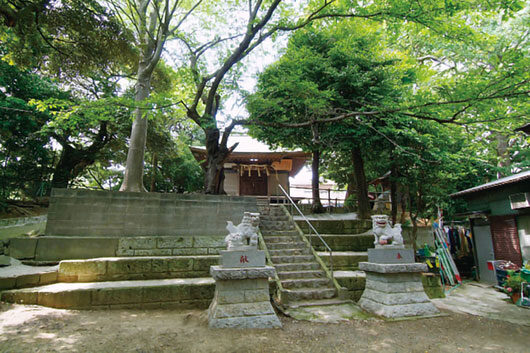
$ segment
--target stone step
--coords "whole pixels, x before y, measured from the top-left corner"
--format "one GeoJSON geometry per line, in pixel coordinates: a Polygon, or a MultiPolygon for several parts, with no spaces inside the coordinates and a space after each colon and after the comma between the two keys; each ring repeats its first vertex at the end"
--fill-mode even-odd
{"type": "Polygon", "coordinates": [[[57,282],[58,272],[58,266],[29,266],[19,265],[15,270],[12,266],[0,268],[0,291],[4,290],[26,288],[45,285],[57,282]]]}
{"type": "Polygon", "coordinates": [[[295,228],[293,223],[289,221],[279,220],[262,220],[260,223],[260,229],[262,232],[279,231],[292,230],[295,228]]]}
{"type": "Polygon", "coordinates": [[[308,289],[313,288],[324,288],[322,287],[332,288],[332,282],[327,278],[304,278],[302,279],[291,279],[281,280],[281,285],[282,283],[283,288],[287,289],[304,288],[308,289]]]}
{"type": "Polygon", "coordinates": [[[291,242],[267,242],[267,247],[270,251],[274,250],[289,249],[298,249],[306,247],[307,249],[307,245],[305,242],[299,241],[295,241],[291,242]]]}
{"type": "Polygon", "coordinates": [[[277,272],[286,272],[299,271],[314,270],[318,270],[320,269],[320,265],[316,262],[306,262],[304,263],[288,263],[274,264],[275,269],[276,267],[277,272]]]}
{"type": "MultiPolygon", "coordinates": [[[[350,251],[346,252],[337,252],[332,252],[333,262],[333,270],[357,270],[360,262],[367,261],[368,257],[367,252],[354,252],[350,251]]],[[[329,252],[317,252],[318,256],[322,259],[327,266],[330,266],[330,257],[329,252]]]]}
{"type": "Polygon", "coordinates": [[[192,307],[206,308],[213,297],[215,289],[215,281],[211,278],[191,278],[187,279],[173,279],[130,281],[98,282],[86,283],[59,283],[38,287],[0,292],[0,300],[11,303],[28,304],[33,304],[56,308],[73,309],[93,309],[138,308],[192,307]]]}
{"type": "Polygon", "coordinates": [[[291,219],[289,215],[283,212],[283,210],[279,210],[277,211],[267,211],[263,213],[260,213],[260,219],[276,219],[289,220],[291,219]]]}
{"type": "Polygon", "coordinates": [[[273,213],[284,214],[284,210],[283,210],[282,206],[279,206],[269,205],[267,206],[261,206],[260,205],[259,210],[267,213],[273,213]]]}
{"type": "Polygon", "coordinates": [[[310,300],[306,300],[293,302],[288,303],[287,306],[288,308],[293,309],[304,307],[323,306],[338,305],[350,303],[352,302],[350,300],[346,300],[335,298],[331,298],[333,299],[310,300]]]}
{"type": "Polygon", "coordinates": [[[325,278],[326,276],[325,272],[321,270],[303,270],[301,271],[289,271],[277,272],[278,276],[281,280],[289,279],[306,278],[325,278]]]}
{"type": "Polygon", "coordinates": [[[365,286],[366,276],[364,271],[342,271],[338,270],[333,272],[334,278],[342,289],[341,294],[344,298],[347,298],[355,302],[359,300],[364,290],[365,286]]]}
{"type": "Polygon", "coordinates": [[[293,236],[299,237],[299,235],[298,231],[294,230],[276,230],[274,231],[261,231],[262,235],[265,236],[290,236],[295,237],[293,236]]]}
{"type": "Polygon", "coordinates": [[[153,256],[131,257],[118,257],[100,258],[81,260],[67,260],[61,261],[59,265],[58,278],[59,282],[88,282],[111,281],[138,280],[174,278],[182,278],[205,277],[209,276],[210,266],[219,264],[219,255],[197,255],[195,256],[153,256]]]}
{"type": "MultiPolygon", "coordinates": [[[[374,236],[371,234],[321,234],[321,236],[328,245],[335,251],[367,251],[368,248],[374,248],[374,236]]],[[[326,249],[321,240],[317,236],[313,234],[314,235],[306,235],[308,238],[308,240],[312,240],[312,244],[316,251],[323,251],[326,249]]]]}
{"type": "Polygon", "coordinates": [[[300,242],[300,237],[299,235],[293,236],[287,236],[267,235],[262,236],[267,244],[267,245],[273,243],[282,243],[289,242],[291,243],[300,242]]]}
{"type": "Polygon", "coordinates": [[[271,256],[271,259],[274,264],[295,263],[304,263],[314,261],[315,259],[313,255],[293,255],[291,256],[271,256]]]}
{"type": "Polygon", "coordinates": [[[298,248],[294,247],[290,249],[270,250],[269,251],[269,252],[272,257],[285,256],[306,255],[311,253],[310,249],[306,246],[298,248]]]}
{"type": "MultiPolygon", "coordinates": [[[[324,220],[313,220],[313,219],[309,221],[315,229],[321,234],[360,234],[366,232],[372,228],[372,224],[371,220],[343,220],[345,219],[337,220],[339,219],[331,220],[330,219],[324,220]]],[[[298,225],[305,233],[309,233],[309,227],[307,223],[302,219],[295,217],[295,220],[298,225]]]]}
{"type": "Polygon", "coordinates": [[[261,208],[260,211],[260,219],[263,217],[285,217],[289,218],[289,215],[286,214],[283,209],[277,208],[261,208]]]}
{"type": "Polygon", "coordinates": [[[336,292],[335,288],[328,288],[320,289],[322,288],[314,289],[309,289],[304,288],[300,289],[284,289],[282,292],[282,297],[287,296],[287,302],[290,303],[294,301],[299,302],[297,301],[320,299],[330,299],[336,296],[336,292]]]}

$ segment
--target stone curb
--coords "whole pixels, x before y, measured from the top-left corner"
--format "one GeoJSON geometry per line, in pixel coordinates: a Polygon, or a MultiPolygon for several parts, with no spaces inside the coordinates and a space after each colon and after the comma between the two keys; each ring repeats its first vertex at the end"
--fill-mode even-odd
{"type": "Polygon", "coordinates": [[[363,271],[371,272],[384,273],[399,273],[422,272],[427,272],[427,265],[422,263],[402,264],[380,264],[365,262],[359,262],[359,269],[363,271]]]}
{"type": "Polygon", "coordinates": [[[224,268],[220,266],[210,266],[210,272],[211,276],[216,280],[246,279],[253,279],[274,277],[275,273],[274,267],[270,266],[259,267],[243,268],[224,268]]]}

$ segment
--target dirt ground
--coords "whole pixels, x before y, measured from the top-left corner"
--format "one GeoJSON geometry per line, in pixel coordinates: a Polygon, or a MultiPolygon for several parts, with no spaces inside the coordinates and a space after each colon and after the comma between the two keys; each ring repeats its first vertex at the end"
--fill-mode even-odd
{"type": "Polygon", "coordinates": [[[0,352],[226,352],[426,352],[530,352],[530,327],[470,315],[449,313],[445,316],[436,318],[390,322],[375,320],[362,320],[350,321],[339,324],[325,324],[294,320],[282,316],[283,329],[256,330],[232,330],[208,329],[206,311],[194,310],[148,310],[80,311],[49,309],[44,307],[16,305],[0,303],[0,352]]]}

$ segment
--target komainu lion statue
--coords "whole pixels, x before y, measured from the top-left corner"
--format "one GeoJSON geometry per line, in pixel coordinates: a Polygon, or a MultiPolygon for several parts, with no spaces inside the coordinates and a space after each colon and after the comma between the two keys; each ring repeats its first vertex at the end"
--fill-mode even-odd
{"type": "Polygon", "coordinates": [[[372,215],[372,228],[375,239],[374,244],[377,246],[391,245],[394,246],[403,246],[402,229],[401,224],[397,223],[394,227],[391,227],[389,220],[387,215],[372,215]]]}
{"type": "Polygon", "coordinates": [[[231,233],[225,238],[225,242],[229,250],[233,250],[237,249],[250,247],[257,248],[258,240],[258,235],[257,235],[259,223],[259,213],[244,212],[244,215],[242,221],[238,226],[234,226],[234,225],[231,221],[227,221],[227,225],[226,229],[231,233]]]}

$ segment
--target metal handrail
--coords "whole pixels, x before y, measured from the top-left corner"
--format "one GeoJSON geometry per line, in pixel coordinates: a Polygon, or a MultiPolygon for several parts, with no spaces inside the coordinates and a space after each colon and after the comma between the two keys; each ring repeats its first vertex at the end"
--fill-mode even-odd
{"type": "Polygon", "coordinates": [[[314,227],[309,221],[306,217],[297,206],[289,195],[285,190],[279,183],[278,185],[279,187],[283,193],[298,212],[309,226],[310,232],[310,244],[312,236],[311,231],[314,231],[315,233],[322,242],[327,250],[328,250],[330,257],[330,266],[331,276],[333,279],[333,265],[332,250],[329,246],[314,227]]]}

